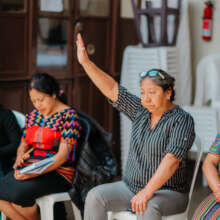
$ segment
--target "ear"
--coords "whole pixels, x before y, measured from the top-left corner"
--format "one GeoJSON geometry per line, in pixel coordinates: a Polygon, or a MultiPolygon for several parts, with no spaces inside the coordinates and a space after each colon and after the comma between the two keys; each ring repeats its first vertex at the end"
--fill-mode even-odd
{"type": "Polygon", "coordinates": [[[56,98],[56,94],[53,94],[52,96],[55,100],[56,98]]]}
{"type": "Polygon", "coordinates": [[[168,101],[169,99],[169,102],[172,94],[172,89],[170,88],[166,90],[166,95],[168,101]]]}

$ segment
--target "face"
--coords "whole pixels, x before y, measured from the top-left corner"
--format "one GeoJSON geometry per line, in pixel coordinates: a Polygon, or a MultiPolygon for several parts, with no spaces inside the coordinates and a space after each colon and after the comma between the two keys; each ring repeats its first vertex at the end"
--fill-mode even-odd
{"type": "Polygon", "coordinates": [[[51,96],[45,93],[39,91],[35,89],[31,89],[29,92],[30,98],[35,108],[42,114],[48,115],[52,110],[54,106],[55,102],[56,95],[51,96]]]}
{"type": "Polygon", "coordinates": [[[163,91],[163,89],[155,83],[148,77],[146,77],[141,83],[141,102],[143,106],[149,110],[149,112],[154,113],[160,112],[165,110],[169,101],[171,94],[171,90],[169,89],[165,91],[163,91]]]}

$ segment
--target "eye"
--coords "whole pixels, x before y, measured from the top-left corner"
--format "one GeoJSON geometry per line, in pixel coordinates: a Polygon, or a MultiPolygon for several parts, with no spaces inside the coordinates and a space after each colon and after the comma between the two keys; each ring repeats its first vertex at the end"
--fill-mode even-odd
{"type": "Polygon", "coordinates": [[[39,102],[43,102],[44,101],[44,97],[38,99],[39,102]]]}
{"type": "Polygon", "coordinates": [[[149,91],[149,94],[155,94],[157,92],[153,91],[149,91]]]}

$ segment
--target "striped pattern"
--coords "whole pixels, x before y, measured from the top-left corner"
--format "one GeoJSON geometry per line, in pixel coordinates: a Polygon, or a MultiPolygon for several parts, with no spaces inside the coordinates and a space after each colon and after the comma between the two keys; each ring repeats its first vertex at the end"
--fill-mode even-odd
{"type": "Polygon", "coordinates": [[[211,147],[210,146],[209,152],[212,153],[217,156],[220,156],[220,133],[218,133],[214,142],[211,147]]]}
{"type": "MultiPolygon", "coordinates": [[[[213,194],[210,194],[209,196],[202,201],[196,210],[193,217],[193,220],[220,220],[220,204],[216,202],[216,201],[213,194]]],[[[218,133],[214,142],[210,148],[209,151],[209,153],[211,153],[217,156],[220,156],[220,133],[218,133]]]]}
{"type": "Polygon", "coordinates": [[[170,110],[164,113],[159,121],[151,131],[150,128],[150,114],[148,110],[142,106],[139,98],[131,94],[123,87],[119,85],[119,96],[117,102],[111,104],[118,109],[118,110],[126,114],[132,121],[132,130],[131,139],[127,163],[123,177],[124,182],[126,183],[132,192],[136,193],[145,187],[147,182],[150,180],[166,153],[171,153],[182,161],[178,169],[175,173],[162,187],[162,189],[167,189],[182,192],[187,192],[189,189],[189,185],[187,182],[187,169],[186,162],[187,152],[191,147],[195,138],[193,118],[183,110],[177,106],[170,110]]]}
{"type": "Polygon", "coordinates": [[[56,171],[67,179],[71,183],[72,183],[74,176],[75,171],[72,163],[75,159],[76,151],[80,134],[81,126],[79,125],[77,113],[73,109],[69,108],[61,112],[56,113],[46,118],[43,117],[37,110],[33,110],[31,113],[26,116],[26,123],[25,130],[23,134],[23,141],[26,141],[27,144],[34,147],[34,151],[25,163],[25,167],[26,166],[32,163],[37,162],[48,157],[54,156],[59,150],[59,144],[62,142],[66,143],[67,149],[68,149],[66,157],[67,157],[67,162],[57,169],[56,171]]]}
{"type": "Polygon", "coordinates": [[[216,202],[214,197],[213,194],[210,194],[206,199],[202,201],[198,208],[196,210],[193,216],[192,220],[220,220],[220,204],[216,202]]]}

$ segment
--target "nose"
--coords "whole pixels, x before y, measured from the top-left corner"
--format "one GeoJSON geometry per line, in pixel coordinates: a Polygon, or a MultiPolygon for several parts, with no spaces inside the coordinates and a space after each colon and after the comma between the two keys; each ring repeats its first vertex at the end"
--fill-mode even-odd
{"type": "Polygon", "coordinates": [[[36,102],[35,105],[35,106],[38,110],[39,108],[40,110],[41,104],[40,102],[36,102]]]}
{"type": "Polygon", "coordinates": [[[142,95],[142,100],[145,102],[149,103],[151,100],[149,96],[148,95],[144,95],[143,97],[142,95]]]}

